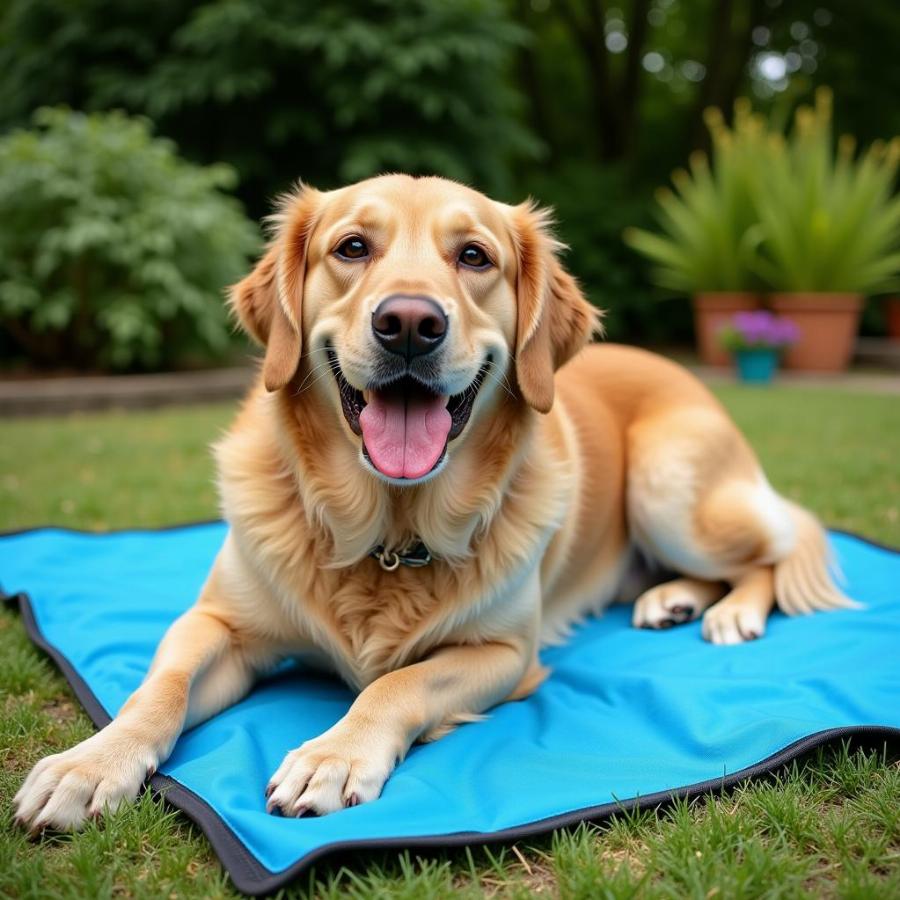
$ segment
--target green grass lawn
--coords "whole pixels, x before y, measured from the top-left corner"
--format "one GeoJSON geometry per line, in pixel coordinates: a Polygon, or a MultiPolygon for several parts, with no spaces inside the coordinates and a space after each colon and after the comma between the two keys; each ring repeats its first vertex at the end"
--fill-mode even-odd
{"type": "MultiPolygon", "coordinates": [[[[443,896],[681,897],[900,897],[900,766],[879,756],[836,750],[818,754],[769,783],[751,784],[710,802],[677,805],[665,812],[623,816],[601,826],[569,830],[513,848],[419,856],[379,853],[358,857],[351,863],[320,866],[285,895],[419,898],[443,896]]],[[[80,834],[31,843],[11,825],[11,798],[29,767],[47,752],[62,750],[91,733],[93,728],[51,663],[28,642],[16,613],[3,609],[0,622],[0,897],[234,897],[234,892],[200,833],[179,814],[168,811],[148,797],[80,834]]],[[[76,415],[65,419],[5,421],[0,446],[0,530],[50,523],[92,528],[165,524],[215,516],[216,506],[208,444],[228,422],[232,407],[222,405],[135,414],[76,415]]],[[[900,398],[807,388],[757,390],[727,387],[716,390],[758,451],[775,487],[814,508],[827,522],[900,546],[900,398]]]]}

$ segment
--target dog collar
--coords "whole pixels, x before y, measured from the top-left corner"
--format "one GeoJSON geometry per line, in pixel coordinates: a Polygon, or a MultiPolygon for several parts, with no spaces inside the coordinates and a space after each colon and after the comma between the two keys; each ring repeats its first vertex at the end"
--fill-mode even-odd
{"type": "Polygon", "coordinates": [[[378,545],[370,552],[370,556],[378,560],[381,567],[386,571],[395,571],[401,564],[413,568],[419,568],[427,565],[434,559],[424,542],[418,541],[408,545],[399,551],[386,549],[383,545],[378,545]]]}

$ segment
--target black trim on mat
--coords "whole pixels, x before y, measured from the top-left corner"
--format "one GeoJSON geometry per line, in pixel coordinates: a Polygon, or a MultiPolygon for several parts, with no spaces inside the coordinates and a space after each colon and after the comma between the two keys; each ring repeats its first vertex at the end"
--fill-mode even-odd
{"type": "MultiPolygon", "coordinates": [[[[496,832],[461,832],[444,835],[339,841],[317,848],[282,871],[272,872],[256,860],[216,811],[195,793],[171,777],[156,773],[149,783],[154,793],[182,812],[197,825],[207,838],[238,890],[253,896],[267,895],[287,884],[320,859],[347,851],[396,849],[401,850],[430,850],[512,842],[543,835],[555,829],[608,818],[620,812],[655,808],[679,799],[690,799],[713,793],[718,794],[747,780],[767,775],[817,748],[851,738],[865,747],[889,746],[892,752],[900,753],[900,728],[875,725],[859,725],[823,730],[800,739],[756,764],[728,775],[683,787],[571,811],[496,832]]],[[[46,640],[37,623],[27,593],[5,595],[0,589],[0,601],[18,602],[26,632],[33,642],[54,660],[96,727],[103,728],[111,718],[87,684],[64,655],[46,640]]],[[[120,529],[116,532],[166,531],[216,523],[212,520],[150,529],[120,529]]],[[[832,529],[878,548],[898,553],[896,549],[848,531],[832,529]]],[[[39,527],[5,533],[1,536],[45,530],[39,527]]],[[[78,529],[62,528],[61,530],[79,533],[94,533],[78,529]]]]}

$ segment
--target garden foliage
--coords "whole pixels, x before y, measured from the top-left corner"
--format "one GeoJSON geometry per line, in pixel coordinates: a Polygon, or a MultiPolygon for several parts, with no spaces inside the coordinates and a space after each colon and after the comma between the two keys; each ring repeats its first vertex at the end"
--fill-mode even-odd
{"type": "MultiPolygon", "coordinates": [[[[0,6],[0,134],[28,126],[35,108],[62,104],[87,113],[117,109],[152,120],[155,133],[174,140],[184,157],[203,166],[224,161],[239,174],[234,190],[254,219],[271,212],[273,198],[300,177],[323,190],[387,170],[445,174],[511,203],[531,197],[557,209],[560,239],[570,247],[566,262],[595,304],[610,311],[605,320],[609,337],[638,342],[678,341],[691,335],[686,304],[661,301],[648,276],[646,261],[623,246],[622,231],[628,225],[649,228],[653,189],[694,150],[709,149],[702,111],[712,105],[730,112],[734,98],[762,85],[759,62],[767,53],[796,63],[777,90],[767,83],[759,101],[778,127],[816,84],[833,83],[842,91],[835,128],[857,134],[863,144],[900,131],[900,112],[892,100],[900,87],[900,67],[881,65],[900,38],[900,8],[895,4],[827,4],[819,0],[779,3],[754,0],[626,0],[608,5],[586,0],[372,0],[368,2],[295,0],[133,0],[9,0],[0,6]]],[[[756,283],[760,273],[745,267],[752,242],[734,239],[741,226],[717,236],[726,249],[702,265],[716,268],[718,284],[756,283]]],[[[0,356],[20,347],[0,328],[0,356]]],[[[669,288],[680,299],[686,282],[669,288]]]]}
{"type": "Polygon", "coordinates": [[[4,22],[8,48],[0,54],[7,98],[0,100],[0,126],[21,120],[32,109],[51,100],[87,110],[117,108],[148,116],[188,157],[203,162],[228,161],[240,171],[244,197],[257,215],[268,213],[271,196],[289,188],[298,176],[323,189],[386,170],[439,173],[503,193],[512,189],[510,158],[533,155],[539,144],[519,122],[515,90],[508,76],[510,52],[527,37],[498,0],[378,0],[368,2],[301,0],[157,0],[154,4],[92,0],[12,0],[4,22]]]}
{"type": "Polygon", "coordinates": [[[13,131],[0,141],[0,322],[35,362],[57,366],[135,368],[177,364],[192,354],[219,355],[228,346],[229,332],[222,290],[242,274],[259,243],[258,229],[244,215],[238,202],[226,193],[236,184],[233,169],[224,165],[201,167],[180,159],[170,141],[152,137],[148,122],[115,113],[86,115],[60,108],[37,111],[33,129],[13,131]]]}

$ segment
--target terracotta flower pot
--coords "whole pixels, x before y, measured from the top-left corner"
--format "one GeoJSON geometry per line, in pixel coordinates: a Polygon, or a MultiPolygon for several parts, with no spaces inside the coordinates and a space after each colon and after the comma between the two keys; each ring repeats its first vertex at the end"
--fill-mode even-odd
{"type": "Polygon", "coordinates": [[[772,293],[767,300],[773,311],[794,321],[800,333],[799,340],[786,351],[783,360],[784,368],[815,371],[838,372],[846,369],[852,357],[864,298],[861,294],[841,293],[772,293]]]}
{"type": "Polygon", "coordinates": [[[900,295],[886,298],[886,313],[888,337],[895,342],[900,342],[900,295]]]}
{"type": "Polygon", "coordinates": [[[701,360],[705,365],[728,367],[731,361],[728,352],[719,344],[719,331],[738,312],[754,311],[760,307],[760,301],[756,294],[748,292],[707,292],[695,294],[693,298],[694,321],[696,341],[701,360]]]}

